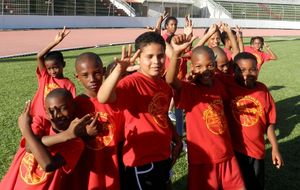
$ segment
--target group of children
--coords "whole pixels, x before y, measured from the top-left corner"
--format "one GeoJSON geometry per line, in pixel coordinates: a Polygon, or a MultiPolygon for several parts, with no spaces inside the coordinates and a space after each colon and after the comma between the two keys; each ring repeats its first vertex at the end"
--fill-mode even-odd
{"type": "MultiPolygon", "coordinates": [[[[269,49],[271,53],[263,56],[259,64],[257,56],[262,56],[261,46],[251,46],[252,54],[244,52],[240,28],[235,34],[227,24],[213,25],[209,28],[203,38],[192,48],[192,43],[197,37],[193,36],[192,21],[187,16],[184,34],[175,35],[178,20],[165,14],[158,21],[157,26],[137,37],[135,41],[135,52],[133,53],[131,45],[122,48],[121,58],[116,58],[106,71],[100,58],[97,54],[90,52],[80,54],[75,61],[75,77],[84,88],[84,93],[76,96],[74,84],[63,75],[64,59],[59,51],[49,51],[61,42],[69,33],[65,28],[57,34],[54,41],[37,54],[37,64],[38,90],[33,100],[26,103],[25,108],[19,118],[18,124],[22,135],[20,146],[10,167],[0,184],[0,189],[60,189],[139,190],[172,189],[170,173],[182,149],[182,133],[178,134],[168,114],[172,97],[177,108],[184,111],[186,115],[186,138],[188,150],[188,189],[264,189],[264,134],[266,133],[272,146],[272,158],[274,165],[279,168],[284,164],[279,151],[274,128],[276,117],[275,104],[266,86],[257,81],[258,65],[269,59],[276,59],[276,55],[269,49]],[[166,31],[161,32],[160,25],[166,17],[166,31]],[[219,47],[221,36],[225,46],[225,52],[219,47]],[[187,60],[191,61],[189,74],[187,70],[187,60]],[[207,41],[209,46],[203,46],[207,41]]],[[[258,43],[262,38],[257,38],[252,41],[258,43]]]]}

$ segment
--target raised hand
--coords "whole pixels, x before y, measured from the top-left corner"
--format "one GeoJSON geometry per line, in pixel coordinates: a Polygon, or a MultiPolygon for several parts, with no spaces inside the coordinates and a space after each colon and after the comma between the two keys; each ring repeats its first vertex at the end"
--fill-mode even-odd
{"type": "Polygon", "coordinates": [[[180,53],[190,45],[194,40],[198,38],[198,37],[187,36],[184,34],[179,34],[181,35],[177,35],[173,37],[171,41],[171,45],[173,49],[174,52],[178,54],[179,53],[180,53]]]}
{"type": "Polygon", "coordinates": [[[226,23],[222,23],[220,29],[221,30],[228,33],[229,31],[230,33],[231,27],[226,23]]]}
{"type": "Polygon", "coordinates": [[[236,36],[239,38],[243,37],[242,36],[242,31],[241,26],[240,28],[237,24],[236,27],[236,36]]]}
{"type": "Polygon", "coordinates": [[[54,40],[56,44],[58,44],[70,33],[70,29],[69,31],[66,31],[66,27],[64,26],[63,30],[61,31],[56,35],[54,40]]]}
{"type": "Polygon", "coordinates": [[[126,71],[127,68],[134,65],[135,61],[139,55],[140,51],[141,50],[137,50],[132,57],[131,53],[132,55],[132,45],[130,45],[132,44],[128,45],[128,51],[127,51],[125,46],[122,46],[122,52],[121,59],[115,57],[115,62],[120,66],[122,73],[126,71]]]}
{"type": "Polygon", "coordinates": [[[185,17],[185,21],[184,34],[189,37],[189,36],[193,36],[193,24],[191,18],[190,20],[190,15],[188,15],[185,17]]]}
{"type": "Polygon", "coordinates": [[[26,129],[30,128],[31,120],[32,122],[32,117],[30,115],[30,109],[31,101],[29,100],[27,101],[26,101],[24,109],[20,115],[18,119],[18,125],[21,132],[23,134],[26,129]]]}

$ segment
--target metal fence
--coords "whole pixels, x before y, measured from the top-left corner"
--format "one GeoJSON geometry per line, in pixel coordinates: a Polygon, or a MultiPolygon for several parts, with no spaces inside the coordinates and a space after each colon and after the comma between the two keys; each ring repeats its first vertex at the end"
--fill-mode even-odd
{"type": "Polygon", "coordinates": [[[171,1],[137,0],[112,0],[0,0],[1,5],[0,10],[0,14],[5,15],[37,15],[60,16],[140,16],[144,17],[151,16],[156,16],[152,13],[163,12],[165,9],[171,15],[179,18],[189,14],[194,18],[202,18],[217,17],[210,12],[213,10],[218,10],[228,15],[234,19],[254,19],[277,20],[300,21],[300,5],[282,4],[246,3],[230,2],[206,0],[175,0],[171,1]]]}

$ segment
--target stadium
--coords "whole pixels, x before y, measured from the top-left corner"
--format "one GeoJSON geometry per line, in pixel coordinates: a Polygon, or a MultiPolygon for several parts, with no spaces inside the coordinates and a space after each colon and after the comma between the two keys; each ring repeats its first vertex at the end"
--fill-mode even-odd
{"type": "MultiPolygon", "coordinates": [[[[203,38],[205,29],[216,23],[223,22],[234,28],[238,24],[242,29],[245,45],[249,45],[251,36],[263,36],[279,59],[264,65],[258,80],[264,82],[275,100],[277,111],[276,133],[279,147],[285,163],[284,167],[278,170],[273,166],[271,158],[272,150],[270,142],[266,139],[265,178],[265,190],[298,189],[300,185],[299,159],[300,127],[299,97],[300,83],[299,77],[300,69],[299,61],[300,41],[300,0],[151,0],[14,0],[0,0],[0,69],[2,73],[1,77],[0,106],[0,180],[4,177],[19,146],[21,134],[17,124],[18,117],[23,109],[25,101],[32,98],[37,88],[37,83],[35,75],[36,63],[36,54],[47,45],[64,26],[71,31],[64,41],[54,48],[63,52],[67,64],[64,70],[65,75],[74,82],[78,94],[84,92],[83,88],[74,76],[74,63],[77,56],[84,52],[94,52],[99,55],[106,67],[115,57],[121,57],[121,46],[134,43],[135,38],[147,30],[146,26],[154,26],[164,11],[178,19],[178,27],[177,34],[182,33],[185,22],[185,16],[189,15],[193,23],[193,34],[203,38]]],[[[180,190],[187,189],[187,154],[182,152],[172,171],[173,190],[180,190]]]]}

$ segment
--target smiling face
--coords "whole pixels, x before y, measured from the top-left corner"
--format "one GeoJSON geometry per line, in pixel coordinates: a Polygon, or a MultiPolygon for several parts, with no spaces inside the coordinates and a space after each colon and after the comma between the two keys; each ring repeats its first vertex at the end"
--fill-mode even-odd
{"type": "Polygon", "coordinates": [[[192,61],[191,67],[191,71],[193,75],[197,78],[197,82],[198,82],[203,85],[210,86],[212,85],[213,81],[214,71],[215,69],[213,61],[209,55],[209,54],[203,51],[199,54],[193,54],[191,58],[191,63],[192,61]]]}
{"type": "Polygon", "coordinates": [[[254,88],[257,80],[258,74],[258,72],[255,60],[249,59],[241,59],[237,61],[237,66],[238,64],[239,70],[235,73],[236,75],[236,79],[239,84],[246,87],[247,88],[254,88]]]}
{"type": "Polygon", "coordinates": [[[98,61],[90,57],[86,57],[85,59],[82,59],[76,63],[76,72],[75,76],[81,83],[84,86],[86,94],[91,97],[96,97],[99,89],[102,84],[103,78],[104,73],[102,64],[98,61]]]}
{"type": "Polygon", "coordinates": [[[210,48],[216,47],[220,45],[221,37],[220,38],[220,33],[221,32],[217,31],[207,40],[207,46],[210,48]]]}
{"type": "Polygon", "coordinates": [[[74,117],[74,110],[75,112],[74,103],[72,97],[70,97],[62,95],[56,95],[58,96],[54,96],[47,98],[46,97],[45,106],[47,116],[51,123],[53,128],[58,131],[60,132],[66,130],[69,126],[74,117]]]}
{"type": "Polygon", "coordinates": [[[160,76],[164,68],[165,58],[165,52],[164,48],[161,44],[153,42],[154,43],[149,43],[149,44],[141,48],[141,51],[139,56],[137,60],[140,66],[140,72],[147,76],[151,78],[154,78],[160,76]]]}

